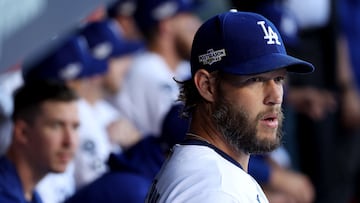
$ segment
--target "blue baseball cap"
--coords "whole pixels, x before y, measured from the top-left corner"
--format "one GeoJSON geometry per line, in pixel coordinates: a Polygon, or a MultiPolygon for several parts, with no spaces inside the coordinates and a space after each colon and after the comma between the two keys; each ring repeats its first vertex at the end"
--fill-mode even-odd
{"type": "Polygon", "coordinates": [[[136,0],[117,0],[109,6],[107,10],[107,13],[110,18],[114,18],[120,15],[121,16],[132,16],[136,8],[136,0]]]}
{"type": "Polygon", "coordinates": [[[184,104],[182,103],[174,103],[166,115],[163,120],[162,127],[162,131],[160,137],[160,139],[166,148],[169,149],[174,145],[182,142],[185,138],[185,136],[188,131],[189,125],[190,125],[189,120],[186,119],[181,117],[180,113],[184,106],[184,104]]]}
{"type": "Polygon", "coordinates": [[[154,28],[160,21],[174,16],[179,13],[186,12],[192,12],[197,4],[192,0],[138,0],[137,2],[136,9],[134,13],[134,18],[140,30],[145,33],[154,28]]]}
{"type": "Polygon", "coordinates": [[[206,21],[198,30],[195,35],[193,42],[190,61],[192,77],[198,69],[207,69],[209,72],[217,70],[231,74],[246,75],[257,74],[283,68],[287,68],[288,72],[303,73],[314,72],[314,66],[309,63],[291,56],[287,55],[283,41],[277,28],[267,19],[259,14],[248,12],[237,12],[235,9],[230,11],[220,14],[213,17],[206,21]]]}
{"type": "Polygon", "coordinates": [[[121,33],[121,27],[113,20],[107,19],[102,21],[92,22],[87,25],[81,30],[81,34],[86,40],[92,53],[95,58],[101,60],[105,60],[113,57],[117,57],[135,52],[142,49],[143,45],[141,42],[135,41],[131,41],[124,39],[121,33]]]}
{"type": "Polygon", "coordinates": [[[92,57],[91,53],[90,53],[86,42],[84,38],[78,35],[74,35],[65,40],[61,45],[42,60],[27,71],[23,73],[24,81],[47,80],[66,81],[76,79],[91,77],[91,76],[103,74],[107,71],[108,67],[106,60],[98,60],[92,57]]]}

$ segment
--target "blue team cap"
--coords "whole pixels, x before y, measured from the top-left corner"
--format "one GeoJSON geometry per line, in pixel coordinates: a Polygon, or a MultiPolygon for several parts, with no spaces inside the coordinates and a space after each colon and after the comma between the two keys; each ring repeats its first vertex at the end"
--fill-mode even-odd
{"type": "Polygon", "coordinates": [[[162,131],[160,137],[160,139],[164,145],[165,149],[169,149],[174,145],[180,143],[184,140],[185,136],[188,131],[189,125],[189,120],[188,120],[184,118],[180,117],[180,113],[184,106],[184,104],[182,103],[175,103],[170,109],[166,115],[163,120],[162,127],[162,131]]]}
{"type": "Polygon", "coordinates": [[[192,47],[191,56],[191,71],[193,76],[197,70],[204,68],[210,72],[216,70],[232,74],[243,75],[257,74],[283,68],[287,68],[288,72],[305,73],[313,72],[314,68],[313,65],[309,63],[291,56],[287,55],[284,45],[278,30],[270,21],[261,15],[249,12],[237,12],[235,9],[230,11],[220,14],[213,17],[206,21],[199,29],[195,35],[192,47]]]}
{"type": "Polygon", "coordinates": [[[117,0],[109,6],[107,10],[107,13],[110,18],[115,18],[118,16],[133,16],[133,14],[136,8],[136,0],[117,0]]]}
{"type": "Polygon", "coordinates": [[[172,17],[179,13],[185,12],[189,12],[193,11],[197,4],[192,0],[138,0],[137,2],[136,9],[134,13],[134,17],[136,22],[138,26],[141,31],[146,32],[152,29],[157,25],[159,21],[172,17]]]}
{"type": "Polygon", "coordinates": [[[24,72],[24,80],[27,81],[42,80],[46,79],[47,80],[66,81],[70,80],[90,77],[95,75],[104,74],[107,70],[107,62],[104,60],[98,60],[92,57],[91,53],[90,53],[86,42],[84,38],[80,36],[76,35],[67,39],[60,47],[56,49],[50,54],[38,63],[32,67],[26,72],[24,72]]]}
{"type": "Polygon", "coordinates": [[[122,56],[128,54],[133,53],[141,49],[144,45],[140,42],[126,40],[121,33],[121,27],[113,20],[107,19],[102,21],[93,22],[85,26],[81,31],[81,35],[85,37],[86,41],[87,41],[93,55],[97,59],[104,60],[109,58],[122,56]]]}

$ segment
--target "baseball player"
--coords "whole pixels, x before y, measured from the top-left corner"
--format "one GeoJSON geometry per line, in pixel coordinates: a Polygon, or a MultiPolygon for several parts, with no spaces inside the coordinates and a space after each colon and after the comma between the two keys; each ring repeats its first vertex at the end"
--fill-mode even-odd
{"type": "Polygon", "coordinates": [[[105,95],[110,94],[121,86],[122,76],[127,71],[127,62],[132,59],[130,55],[139,48],[132,43],[128,44],[117,31],[116,24],[108,20],[105,20],[87,24],[80,33],[68,37],[60,47],[55,50],[24,74],[25,81],[29,81],[43,79],[50,79],[67,83],[81,97],[78,102],[79,114],[81,125],[79,129],[79,147],[75,156],[74,165],[66,171],[65,177],[58,178],[59,174],[45,179],[39,185],[39,192],[49,198],[49,202],[61,202],[68,196],[74,193],[75,189],[79,189],[99,177],[108,170],[106,162],[110,153],[121,151],[120,142],[121,138],[126,141],[132,141],[140,137],[137,130],[128,122],[122,119],[118,112],[109,104],[104,99],[105,95]],[[66,177],[67,182],[63,181],[66,177]]]}
{"type": "MultiPolygon", "coordinates": [[[[106,171],[106,165],[102,162],[105,162],[111,150],[111,145],[104,127],[100,124],[100,120],[96,120],[94,115],[98,115],[94,111],[90,103],[83,95],[83,91],[74,88],[74,84],[89,80],[97,75],[105,72],[107,67],[105,62],[99,62],[91,57],[90,53],[87,49],[86,41],[77,35],[65,39],[63,44],[46,57],[32,67],[28,68],[28,72],[24,72],[24,81],[29,82],[40,80],[51,80],[64,82],[76,92],[80,97],[77,103],[81,124],[79,128],[79,146],[74,159],[69,168],[62,174],[51,174],[46,176],[37,186],[40,194],[46,202],[62,202],[68,196],[74,193],[77,188],[96,178],[106,171]]],[[[93,85],[87,85],[88,89],[93,85]]],[[[95,91],[90,92],[95,94],[95,91]]]]}
{"type": "Polygon", "coordinates": [[[147,197],[148,202],[269,202],[258,183],[247,173],[250,154],[268,152],[279,146],[281,138],[281,125],[283,117],[281,110],[281,106],[283,98],[283,87],[287,72],[308,73],[314,70],[313,65],[304,61],[287,55],[282,39],[278,31],[270,21],[259,14],[244,12],[230,11],[215,16],[206,21],[198,30],[193,41],[191,56],[191,79],[180,83],[181,87],[180,98],[185,102],[184,115],[191,116],[191,124],[185,141],[181,144],[174,147],[170,158],[166,161],[153,183],[147,197]]]}
{"type": "Polygon", "coordinates": [[[191,13],[194,6],[192,1],[172,0],[139,0],[134,15],[137,24],[144,37],[147,50],[136,56],[127,75],[121,92],[110,100],[123,114],[127,118],[134,123],[137,128],[145,135],[153,134],[158,136],[161,131],[161,124],[166,114],[178,97],[179,89],[173,78],[181,79],[189,77],[190,70],[188,61],[193,37],[200,24],[200,19],[195,15],[191,13]]]}
{"type": "Polygon", "coordinates": [[[63,84],[59,84],[44,82],[38,82],[29,84],[27,82],[15,91],[13,116],[12,141],[8,150],[5,155],[0,157],[0,203],[22,202],[41,203],[42,199],[36,191],[35,187],[45,175],[51,172],[58,173],[64,172],[75,153],[78,142],[78,132],[79,120],[77,104],[77,95],[63,84]]]}
{"type": "Polygon", "coordinates": [[[167,114],[162,125],[162,131],[161,135],[157,136],[150,135],[141,140],[130,148],[119,153],[112,153],[107,161],[110,171],[106,173],[91,183],[77,191],[74,195],[67,199],[64,203],[80,203],[78,202],[95,203],[103,202],[110,203],[126,202],[137,203],[144,203],[145,197],[153,179],[160,169],[171,147],[176,143],[184,139],[188,126],[188,121],[179,117],[178,114],[179,110],[182,106],[182,104],[175,104],[167,114]]]}

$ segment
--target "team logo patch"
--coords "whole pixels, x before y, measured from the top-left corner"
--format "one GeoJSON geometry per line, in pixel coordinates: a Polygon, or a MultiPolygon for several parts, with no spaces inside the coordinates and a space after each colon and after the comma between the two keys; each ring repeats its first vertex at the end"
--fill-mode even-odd
{"type": "Polygon", "coordinates": [[[274,32],[272,28],[270,27],[272,26],[267,26],[267,28],[266,29],[265,22],[266,21],[258,21],[257,24],[260,25],[264,33],[264,39],[268,40],[267,43],[268,44],[274,44],[281,45],[280,40],[279,42],[279,37],[276,32],[274,32]]]}
{"type": "Polygon", "coordinates": [[[96,59],[102,60],[106,58],[110,55],[113,50],[113,47],[111,43],[109,42],[104,42],[94,47],[92,52],[96,59]]]}
{"type": "Polygon", "coordinates": [[[70,80],[76,78],[80,73],[82,69],[82,65],[79,63],[71,63],[62,69],[59,73],[60,77],[66,80],[70,80]]]}
{"type": "Polygon", "coordinates": [[[222,59],[222,57],[226,56],[225,49],[223,49],[215,51],[213,49],[209,49],[206,54],[200,55],[199,58],[199,62],[202,63],[204,64],[202,65],[211,65],[215,62],[221,61],[222,59]]]}

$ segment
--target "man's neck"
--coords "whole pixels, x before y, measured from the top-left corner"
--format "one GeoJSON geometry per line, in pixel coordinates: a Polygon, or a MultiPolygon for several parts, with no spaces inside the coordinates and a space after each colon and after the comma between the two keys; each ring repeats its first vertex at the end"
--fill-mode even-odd
{"type": "Polygon", "coordinates": [[[75,90],[78,95],[89,103],[89,104],[94,105],[100,100],[103,99],[104,95],[103,91],[101,89],[100,84],[94,84],[97,82],[91,81],[94,79],[88,79],[86,80],[82,80],[74,81],[71,83],[69,83],[71,88],[75,90]]]}
{"type": "Polygon", "coordinates": [[[149,45],[149,51],[156,53],[162,57],[172,72],[175,72],[181,61],[181,59],[178,54],[173,44],[170,43],[165,40],[158,40],[158,41],[153,43],[149,45]]]}
{"type": "Polygon", "coordinates": [[[203,115],[204,112],[197,111],[199,112],[193,114],[192,120],[192,124],[190,125],[189,132],[197,135],[201,137],[209,143],[213,145],[228,155],[241,165],[244,171],[248,172],[248,166],[250,155],[250,154],[244,152],[233,149],[227,142],[224,138],[224,136],[213,126],[215,126],[210,120],[208,115],[203,115]]]}

